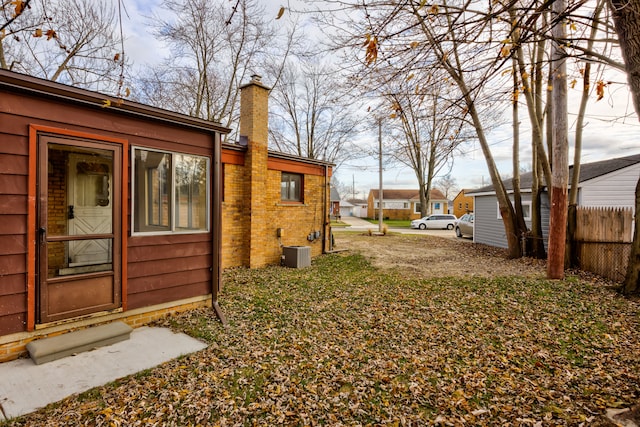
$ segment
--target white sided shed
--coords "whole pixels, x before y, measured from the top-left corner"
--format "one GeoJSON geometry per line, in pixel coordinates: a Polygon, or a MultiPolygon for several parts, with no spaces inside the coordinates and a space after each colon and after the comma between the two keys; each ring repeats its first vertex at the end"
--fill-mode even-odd
{"type": "MultiPolygon", "coordinates": [[[[640,154],[583,164],[580,169],[578,200],[578,206],[597,207],[635,208],[635,189],[640,177],[640,154]]],[[[467,195],[474,197],[475,218],[474,225],[474,242],[506,248],[507,242],[503,222],[499,215],[497,199],[492,185],[468,191],[467,195]]],[[[531,208],[531,172],[521,175],[521,190],[526,219],[527,214],[531,208]]],[[[543,233],[545,243],[548,235],[549,207],[548,195],[545,191],[542,195],[541,213],[543,233]]],[[[511,178],[503,181],[505,187],[509,193],[514,193],[511,178]]],[[[571,165],[568,176],[572,176],[574,168],[571,165]]]]}

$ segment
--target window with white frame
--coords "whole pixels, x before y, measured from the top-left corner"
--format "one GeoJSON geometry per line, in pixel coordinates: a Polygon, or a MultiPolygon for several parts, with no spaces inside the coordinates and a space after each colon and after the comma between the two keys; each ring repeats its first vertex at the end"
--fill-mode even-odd
{"type": "MultiPolygon", "coordinates": [[[[522,205],[524,220],[526,221],[530,221],[531,219],[531,201],[522,201],[522,205]]],[[[497,219],[502,219],[502,218],[499,207],[499,203],[496,202],[497,210],[497,219]]],[[[511,202],[512,204],[513,206],[513,202],[511,202]]]]}
{"type": "Polygon", "coordinates": [[[204,232],[209,230],[210,197],[209,192],[210,185],[209,158],[202,156],[133,147],[132,187],[133,213],[132,212],[133,233],[171,233],[204,232]]]}
{"type": "MultiPolygon", "coordinates": [[[[383,209],[387,209],[391,207],[389,207],[387,202],[383,202],[382,205],[383,209]]],[[[375,203],[375,207],[377,210],[380,206],[379,201],[376,201],[375,203]]]]}
{"type": "Polygon", "coordinates": [[[421,204],[418,202],[414,204],[414,213],[421,213],[421,204]]]}

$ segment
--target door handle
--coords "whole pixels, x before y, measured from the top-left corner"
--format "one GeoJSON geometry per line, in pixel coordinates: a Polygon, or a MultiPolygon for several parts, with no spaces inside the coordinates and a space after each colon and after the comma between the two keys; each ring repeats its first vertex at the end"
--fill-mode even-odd
{"type": "Polygon", "coordinates": [[[46,228],[42,227],[41,226],[38,230],[40,237],[40,239],[42,243],[46,242],[46,228]]]}
{"type": "Polygon", "coordinates": [[[68,210],[68,219],[74,219],[74,207],[73,205],[69,205],[68,210]]]}

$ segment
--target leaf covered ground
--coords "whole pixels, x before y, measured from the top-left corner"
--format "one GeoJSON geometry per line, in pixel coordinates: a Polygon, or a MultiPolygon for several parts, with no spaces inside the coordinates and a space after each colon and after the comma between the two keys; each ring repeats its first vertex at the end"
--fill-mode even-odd
{"type": "MultiPolygon", "coordinates": [[[[311,267],[303,269],[272,267],[257,270],[237,269],[226,272],[220,303],[230,325],[222,327],[211,310],[203,309],[170,317],[161,323],[209,342],[205,350],[66,400],[11,422],[7,425],[127,425],[301,426],[314,425],[347,426],[499,425],[506,426],[609,425],[604,416],[606,408],[626,408],[640,401],[640,307],[637,300],[624,299],[604,283],[572,275],[564,281],[545,281],[543,273],[527,277],[495,271],[493,277],[431,275],[399,268],[374,267],[367,254],[381,244],[413,245],[416,254],[427,245],[449,245],[434,237],[385,236],[368,238],[367,250],[343,252],[315,258],[311,267]]],[[[467,244],[464,263],[503,263],[497,254],[477,251],[467,244]]],[[[532,269],[531,263],[521,259],[522,266],[532,269]]]]}

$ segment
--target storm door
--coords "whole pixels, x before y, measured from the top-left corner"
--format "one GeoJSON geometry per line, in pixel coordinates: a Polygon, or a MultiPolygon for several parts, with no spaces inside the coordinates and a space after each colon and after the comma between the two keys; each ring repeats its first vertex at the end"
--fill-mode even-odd
{"type": "Polygon", "coordinates": [[[121,175],[122,148],[118,145],[42,135],[39,140],[39,159],[38,262],[39,285],[38,299],[39,323],[51,322],[115,309],[121,306],[121,175]]]}

